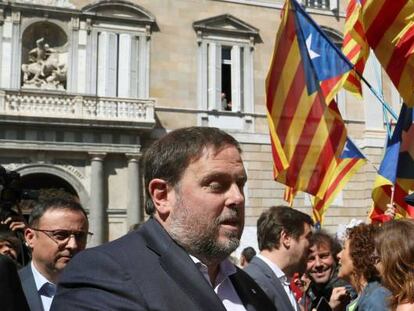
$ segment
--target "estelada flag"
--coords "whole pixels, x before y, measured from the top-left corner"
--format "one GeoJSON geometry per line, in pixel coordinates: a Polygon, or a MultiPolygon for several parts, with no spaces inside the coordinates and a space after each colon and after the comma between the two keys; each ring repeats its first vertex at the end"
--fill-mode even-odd
{"type": "Polygon", "coordinates": [[[347,137],[345,125],[333,99],[327,102],[327,96],[331,97],[343,74],[351,69],[349,62],[340,56],[341,52],[329,40],[295,0],[289,0],[285,4],[281,23],[277,34],[272,62],[266,81],[266,87],[268,119],[274,164],[274,175],[276,180],[292,188],[294,192],[303,191],[322,198],[329,185],[329,178],[333,173],[337,165],[337,160],[341,154],[347,137]]]}
{"type": "Polygon", "coordinates": [[[350,138],[348,138],[343,151],[338,161],[333,175],[330,180],[329,185],[324,197],[320,199],[316,197],[313,200],[313,215],[315,222],[323,223],[324,216],[326,211],[340,191],[342,191],[349,180],[359,169],[363,165],[368,161],[362,153],[355,145],[350,138]]]}
{"type": "Polygon", "coordinates": [[[384,213],[387,208],[387,204],[391,204],[392,192],[394,189],[393,202],[396,206],[396,218],[407,217],[414,218],[414,207],[407,204],[404,199],[410,192],[414,190],[414,143],[413,108],[409,108],[403,103],[397,123],[392,135],[388,140],[386,150],[377,175],[372,193],[373,207],[369,217],[375,222],[382,222],[389,219],[384,213]]]}

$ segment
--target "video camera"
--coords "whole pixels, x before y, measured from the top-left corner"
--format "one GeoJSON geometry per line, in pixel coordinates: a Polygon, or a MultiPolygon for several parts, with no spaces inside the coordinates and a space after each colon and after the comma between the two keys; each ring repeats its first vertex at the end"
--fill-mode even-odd
{"type": "Polygon", "coordinates": [[[38,195],[38,191],[34,190],[28,190],[22,189],[20,174],[15,171],[11,171],[7,170],[2,166],[0,164],[0,221],[5,221],[8,217],[20,214],[13,210],[13,207],[17,204],[23,199],[29,199],[33,200],[37,199],[38,195]]]}
{"type": "Polygon", "coordinates": [[[14,171],[7,171],[4,167],[0,165],[0,220],[4,220],[11,216],[17,214],[12,209],[14,205],[20,202],[22,194],[20,175],[14,171]]]}
{"type": "MultiPolygon", "coordinates": [[[[21,200],[33,200],[38,198],[38,190],[26,190],[22,189],[22,185],[20,177],[20,174],[15,171],[6,170],[3,166],[0,165],[0,221],[5,221],[8,217],[17,216],[23,217],[20,210],[19,206],[18,206],[21,200]]],[[[13,235],[21,241],[19,244],[20,250],[20,255],[18,261],[23,267],[29,258],[29,252],[22,242],[24,241],[23,234],[24,233],[19,230],[13,233],[7,224],[0,224],[0,233],[4,235],[13,235]]]]}

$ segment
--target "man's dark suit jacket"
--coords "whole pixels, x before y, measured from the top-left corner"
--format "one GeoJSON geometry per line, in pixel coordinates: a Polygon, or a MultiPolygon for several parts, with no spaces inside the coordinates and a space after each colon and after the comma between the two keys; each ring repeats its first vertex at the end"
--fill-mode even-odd
{"type": "Polygon", "coordinates": [[[284,289],[282,284],[273,271],[263,260],[256,256],[255,256],[244,270],[246,272],[256,281],[271,300],[279,311],[294,311],[294,309],[285,290],[284,289]]]}
{"type": "Polygon", "coordinates": [[[28,306],[23,292],[15,263],[11,259],[6,256],[0,255],[0,310],[5,311],[29,311],[29,306],[28,306]]]}
{"type": "MultiPolygon", "coordinates": [[[[125,311],[132,310],[187,310],[224,311],[225,309],[219,298],[186,252],[174,242],[168,234],[156,220],[151,218],[137,230],[117,240],[98,247],[85,250],[74,257],[62,273],[59,281],[57,293],[53,301],[51,310],[57,311],[68,310],[121,310],[125,311]]],[[[247,310],[276,310],[257,284],[245,273],[239,269],[237,273],[230,277],[236,290],[247,310]]]]}
{"type": "Polygon", "coordinates": [[[34,276],[31,267],[30,263],[23,268],[19,270],[19,275],[24,293],[28,303],[31,311],[44,311],[43,305],[35,283],[34,276]]]}

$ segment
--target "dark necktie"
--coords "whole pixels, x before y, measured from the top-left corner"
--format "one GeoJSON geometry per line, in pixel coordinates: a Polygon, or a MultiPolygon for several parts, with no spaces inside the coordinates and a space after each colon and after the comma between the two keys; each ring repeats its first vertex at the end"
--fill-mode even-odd
{"type": "Polygon", "coordinates": [[[56,290],[56,286],[48,282],[47,283],[43,283],[45,284],[40,288],[39,293],[41,295],[52,298],[53,297],[54,297],[56,290]]]}

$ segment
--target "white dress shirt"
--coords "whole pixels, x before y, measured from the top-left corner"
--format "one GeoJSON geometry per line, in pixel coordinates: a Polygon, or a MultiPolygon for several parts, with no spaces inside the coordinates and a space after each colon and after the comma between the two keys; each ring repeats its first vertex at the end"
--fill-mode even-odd
{"type": "Polygon", "coordinates": [[[49,311],[54,296],[56,292],[56,285],[48,281],[35,267],[32,261],[31,263],[31,267],[33,274],[37,290],[41,298],[42,303],[43,305],[44,311],[49,311]]]}
{"type": "Polygon", "coordinates": [[[260,254],[255,255],[262,260],[269,266],[281,283],[293,307],[295,311],[300,311],[300,308],[297,302],[293,292],[290,287],[290,280],[280,268],[274,263],[271,260],[260,254]]]}
{"type": "Polygon", "coordinates": [[[203,275],[208,282],[213,288],[215,292],[225,307],[229,311],[246,311],[246,310],[231,281],[229,276],[236,273],[237,271],[234,265],[227,259],[221,262],[219,266],[219,271],[215,281],[214,286],[211,282],[208,273],[208,267],[195,257],[190,255],[191,258],[194,262],[199,270],[203,275]]]}

